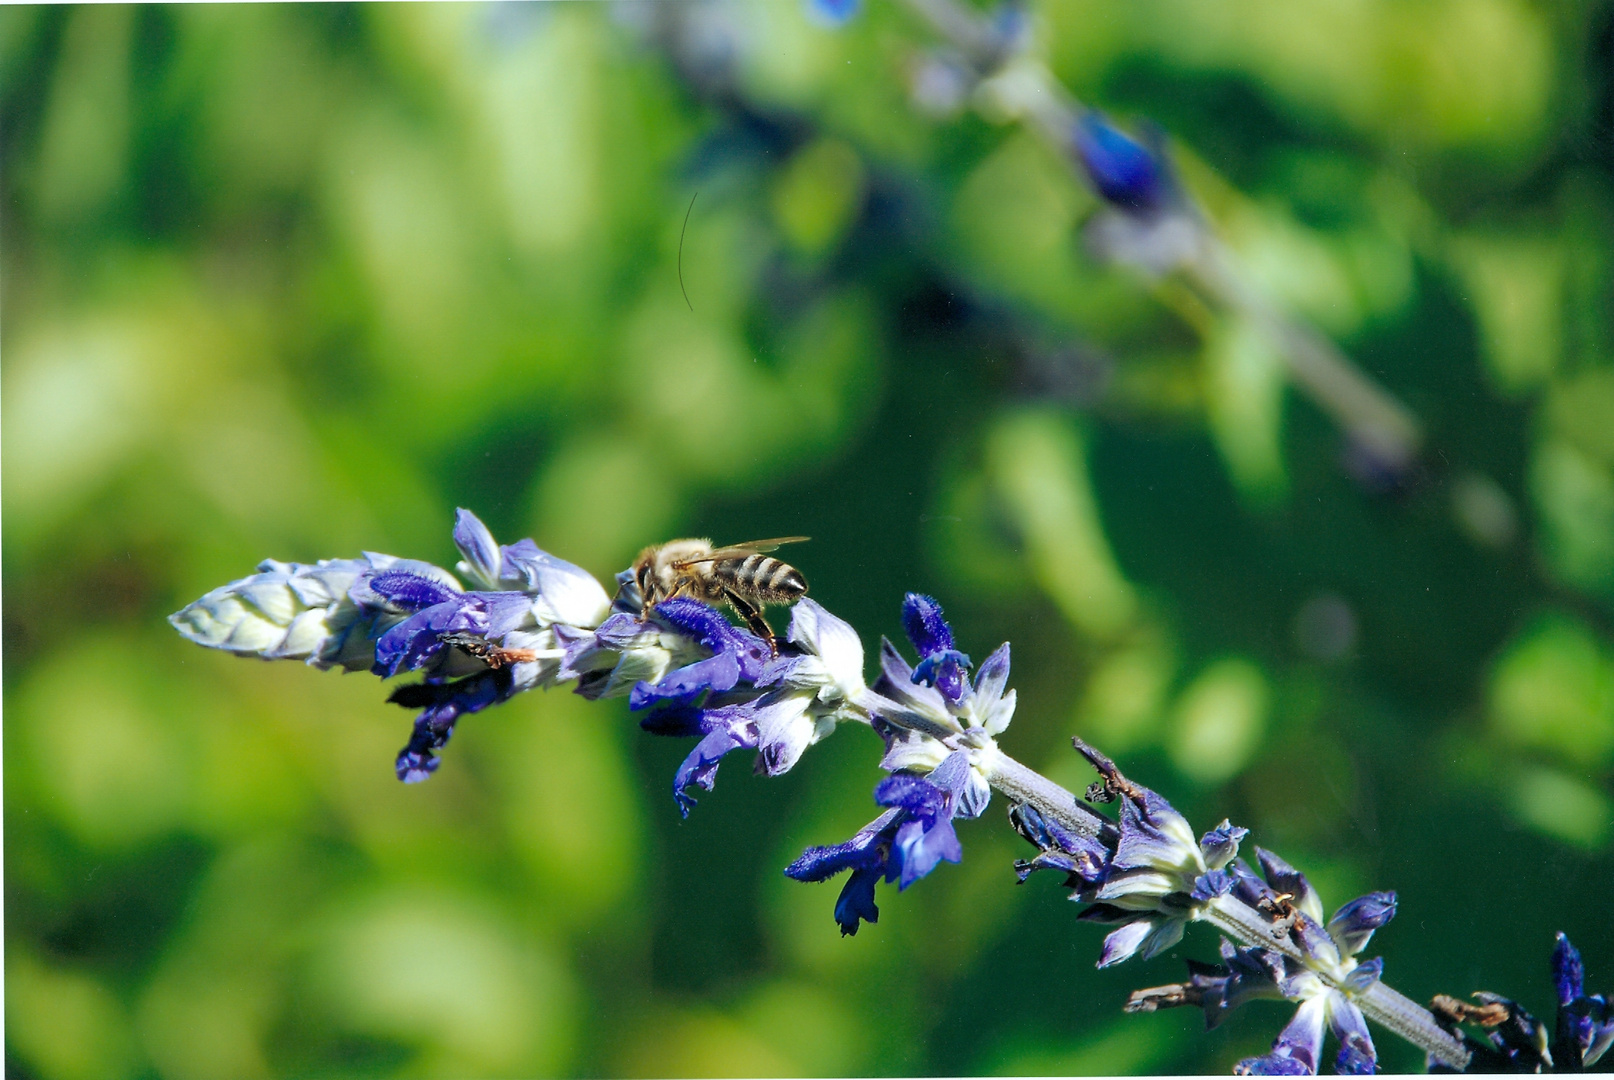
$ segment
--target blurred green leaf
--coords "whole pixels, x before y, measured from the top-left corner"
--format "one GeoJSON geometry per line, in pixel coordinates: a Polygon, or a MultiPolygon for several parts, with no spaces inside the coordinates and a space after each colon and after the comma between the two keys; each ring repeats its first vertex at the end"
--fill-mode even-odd
{"type": "Polygon", "coordinates": [[[5,973],[7,1038],[37,1074],[50,1080],[112,1080],[137,1074],[139,1058],[124,1008],[112,991],[99,980],[84,974],[50,967],[12,945],[8,947],[5,973]]]}
{"type": "Polygon", "coordinates": [[[1565,271],[1563,246],[1548,237],[1466,235],[1453,240],[1451,258],[1470,297],[1481,331],[1484,355],[1493,378],[1505,393],[1517,394],[1537,387],[1555,373],[1562,349],[1563,299],[1565,271]]]}
{"type": "Polygon", "coordinates": [[[1259,747],[1269,716],[1271,691],[1259,667],[1244,658],[1229,658],[1210,665],[1187,686],[1175,705],[1174,728],[1168,746],[1174,765],[1183,773],[1201,783],[1220,783],[1242,771],[1259,747]]]}
{"type": "Polygon", "coordinates": [[[1532,767],[1509,783],[1513,811],[1524,823],[1556,839],[1591,850],[1605,847],[1614,832],[1614,801],[1604,791],[1582,780],[1551,769],[1532,767]]]}
{"type": "Polygon", "coordinates": [[[1130,623],[1136,611],[1137,598],[1115,563],[1091,490],[1084,447],[1075,429],[1065,420],[1047,411],[1029,411],[1002,415],[989,433],[986,451],[991,480],[1024,544],[1024,554],[1040,586],[1052,597],[1075,627],[1096,638],[1108,638],[1130,623]]]}
{"type": "Polygon", "coordinates": [[[773,201],[774,210],[786,238],[807,255],[821,254],[840,235],[861,202],[864,185],[864,169],[855,151],[843,141],[824,139],[798,152],[776,182],[773,201]]]}
{"type": "Polygon", "coordinates": [[[1287,486],[1282,447],[1282,435],[1286,377],[1284,362],[1264,333],[1242,321],[1221,323],[1205,348],[1206,384],[1205,395],[1212,435],[1240,492],[1257,505],[1268,504],[1284,495],[1287,486]]]}
{"type": "Polygon", "coordinates": [[[1614,751],[1614,657],[1583,623],[1561,615],[1544,616],[1515,640],[1494,667],[1489,686],[1489,713],[1495,732],[1512,745],[1549,750],[1564,760],[1589,765],[1604,763],[1614,751]]]}

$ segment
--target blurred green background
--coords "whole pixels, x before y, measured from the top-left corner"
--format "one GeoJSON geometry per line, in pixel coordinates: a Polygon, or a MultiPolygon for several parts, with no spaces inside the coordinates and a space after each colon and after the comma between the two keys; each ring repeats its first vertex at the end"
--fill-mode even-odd
{"type": "MultiPolygon", "coordinates": [[[[1153,962],[1095,972],[1099,938],[1047,879],[1014,888],[1002,803],[960,830],[966,857],[901,896],[881,887],[881,923],[843,941],[830,915],[837,887],[790,884],[779,870],[807,844],[839,841],[872,816],[878,740],[847,729],[773,782],[732,761],[686,823],[667,790],[686,745],[641,734],[624,704],[537,692],[464,722],[430,783],[405,788],[391,770],[410,723],[375,681],[203,652],[172,632],[163,616],[268,557],[305,561],[375,550],[452,565],[452,508],[472,507],[505,543],[525,536],[605,577],[659,539],[812,534],[793,555],[819,599],[877,643],[910,588],[940,597],[970,653],[1013,640],[1020,709],[1004,748],[1079,790],[1090,778],[1067,744],[1079,732],[1207,829],[1226,814],[1310,874],[1330,908],[1372,887],[1399,891],[1401,917],[1376,938],[1389,982],[1415,998],[1493,989],[1549,1016],[1552,932],[1566,930],[1585,954],[1592,990],[1614,983],[1614,89],[1614,4],[1512,0],[1053,3],[1032,9],[1049,64],[1082,99],[1170,132],[1189,187],[1265,289],[1327,333],[1421,417],[1427,453],[1394,492],[1365,490],[1342,465],[1339,435],[1237,322],[1085,254],[1078,230],[1098,206],[1049,150],[1021,128],[915,110],[908,81],[930,37],[903,8],[880,3],[837,32],[789,0],[740,4],[69,7],[0,9],[3,426],[6,1075],[46,1080],[239,1077],[1220,1072],[1269,1044],[1288,1011],[1256,1003],[1207,1036],[1197,1013],[1121,1016],[1127,991],[1181,978],[1183,957],[1214,958],[1208,929],[1153,962]]],[[[1383,1064],[1419,1069],[1419,1056],[1384,1034],[1383,1064]]]]}

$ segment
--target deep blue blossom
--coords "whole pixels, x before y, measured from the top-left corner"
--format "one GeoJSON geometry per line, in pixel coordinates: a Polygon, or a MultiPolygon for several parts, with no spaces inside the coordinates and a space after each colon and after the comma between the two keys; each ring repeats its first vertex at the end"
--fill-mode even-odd
{"type": "Polygon", "coordinates": [[[655,617],[709,650],[711,655],[667,674],[656,683],[641,681],[631,690],[630,707],[636,710],[664,702],[689,703],[704,692],[721,692],[733,689],[742,678],[754,682],[761,677],[771,655],[768,645],[755,635],[732,624],[717,610],[696,600],[681,597],[663,601],[655,607],[655,617]]]}
{"type": "Polygon", "coordinates": [[[1171,195],[1171,178],[1161,145],[1148,146],[1123,132],[1098,110],[1088,110],[1077,119],[1073,136],[1077,157],[1098,194],[1116,207],[1132,213],[1148,214],[1163,208],[1171,195]]]}
{"type": "Polygon", "coordinates": [[[354,586],[355,600],[361,604],[401,612],[417,612],[429,607],[451,601],[462,592],[454,583],[444,581],[442,576],[401,565],[394,565],[368,574],[354,586]]]}
{"type": "MultiPolygon", "coordinates": [[[[376,642],[374,673],[386,677],[419,669],[433,660],[448,647],[445,638],[464,633],[496,642],[523,625],[531,618],[531,601],[524,593],[516,592],[450,593],[447,599],[425,606],[385,632],[376,642]]],[[[416,581],[406,586],[413,595],[426,591],[416,581]]]]}
{"type": "Polygon", "coordinates": [[[892,846],[903,815],[901,809],[888,809],[842,844],[810,847],[785,870],[786,875],[798,881],[811,882],[824,881],[844,871],[852,871],[835,904],[834,917],[844,935],[856,935],[861,920],[872,924],[878,922],[878,909],[874,901],[874,886],[883,875],[890,881],[895,873],[889,874],[892,846]]]}
{"type": "Polygon", "coordinates": [[[641,720],[641,727],[654,734],[693,737],[700,740],[675,773],[673,788],[674,798],[682,815],[687,817],[696,800],[686,792],[693,786],[711,792],[720,760],[725,754],[738,749],[756,749],[758,745],[758,728],[754,709],[747,704],[700,709],[686,704],[657,709],[641,720]]]}
{"type": "Polygon", "coordinates": [[[860,921],[877,922],[878,910],[874,902],[874,885],[881,879],[898,882],[899,892],[929,873],[942,861],[960,862],[962,851],[952,822],[959,809],[960,795],[967,785],[970,766],[966,751],[956,751],[925,778],[901,772],[883,779],[874,791],[877,804],[890,808],[847,841],[836,845],[810,847],[784,871],[791,879],[807,882],[823,881],[843,871],[853,871],[836,902],[834,916],[844,935],[856,934],[860,921]]]}
{"type": "MultiPolygon", "coordinates": [[[[1017,698],[1016,691],[1006,689],[1010,670],[1010,646],[1004,642],[981,666],[972,685],[968,679],[969,657],[955,648],[951,630],[943,617],[940,605],[930,597],[909,593],[904,600],[903,611],[904,628],[921,659],[918,667],[911,667],[890,642],[882,638],[881,675],[873,690],[897,709],[887,719],[906,727],[917,721],[951,733],[977,729],[992,737],[1002,733],[1012,720],[1017,698]]],[[[907,768],[921,762],[906,760],[886,761],[887,769],[907,768]]],[[[938,763],[945,752],[932,746],[933,760],[923,763],[928,766],[938,763]]]]}
{"type": "Polygon", "coordinates": [[[931,597],[909,592],[905,597],[902,612],[904,631],[921,659],[911,674],[912,682],[936,688],[948,702],[957,704],[969,690],[968,673],[971,662],[969,657],[956,649],[951,629],[944,618],[940,604],[931,597]]]}
{"type": "Polygon", "coordinates": [[[1041,870],[1054,870],[1066,873],[1066,886],[1076,890],[1092,888],[1104,879],[1114,852],[1115,836],[1111,835],[1092,838],[1072,832],[1027,804],[1019,803],[1011,807],[1009,814],[1011,823],[1021,836],[1041,850],[1032,860],[1017,860],[1014,865],[1018,880],[1023,883],[1032,873],[1041,870]]]}
{"type": "MultiPolygon", "coordinates": [[[[808,598],[795,604],[786,643],[776,658],[759,638],[730,624],[718,611],[697,601],[679,597],[656,605],[654,619],[669,624],[688,641],[713,654],[634,686],[631,699],[634,709],[663,705],[642,723],[646,730],[661,734],[697,736],[701,739],[674,776],[674,798],[685,816],[696,802],[687,789],[712,790],[720,757],[735,749],[757,750],[757,771],[773,777],[791,769],[808,747],[832,731],[842,718],[868,719],[861,702],[868,692],[862,681],[862,645],[852,628],[808,598]]],[[[621,664],[631,655],[632,615],[618,614],[605,622],[595,636],[623,635],[621,664]]],[[[586,663],[588,644],[577,645],[576,663],[586,663]]]]}
{"type": "Polygon", "coordinates": [[[399,687],[388,700],[410,708],[423,708],[415,720],[411,738],[396,760],[395,767],[398,778],[406,783],[420,782],[428,778],[441,763],[436,752],[447,743],[459,718],[506,700],[513,693],[513,677],[511,669],[503,668],[448,682],[428,681],[399,687]]]}

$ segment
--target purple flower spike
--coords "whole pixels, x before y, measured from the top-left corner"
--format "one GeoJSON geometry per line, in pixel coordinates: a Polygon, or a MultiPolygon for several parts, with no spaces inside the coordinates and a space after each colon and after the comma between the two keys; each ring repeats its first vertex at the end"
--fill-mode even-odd
{"type": "Polygon", "coordinates": [[[1076,152],[1082,166],[1098,194],[1108,202],[1128,212],[1146,214],[1161,209],[1171,193],[1168,168],[1158,146],[1149,147],[1127,135],[1109,121],[1101,112],[1090,110],[1078,120],[1073,135],[1076,152]]]}
{"type": "Polygon", "coordinates": [[[967,672],[971,662],[969,657],[955,648],[953,635],[938,601],[921,594],[907,593],[903,605],[903,623],[905,632],[921,659],[910,678],[913,683],[934,686],[951,703],[958,703],[970,689],[967,672]]]}

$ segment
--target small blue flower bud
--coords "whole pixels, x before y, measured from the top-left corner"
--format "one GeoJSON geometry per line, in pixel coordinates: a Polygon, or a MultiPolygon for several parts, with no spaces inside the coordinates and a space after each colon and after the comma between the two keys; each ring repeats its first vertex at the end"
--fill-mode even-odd
{"type": "Polygon", "coordinates": [[[1222,823],[1202,836],[1199,843],[1201,852],[1207,866],[1213,869],[1222,869],[1237,856],[1240,843],[1248,834],[1247,828],[1232,826],[1228,819],[1224,819],[1222,823]]]}
{"type": "Polygon", "coordinates": [[[1397,900],[1395,892],[1374,892],[1352,900],[1337,910],[1328,924],[1328,932],[1334,939],[1343,955],[1352,956],[1366,946],[1374,931],[1388,923],[1395,916],[1397,900]]]}
{"type": "Polygon", "coordinates": [[[1099,195],[1117,207],[1131,212],[1146,213],[1159,209],[1167,201],[1169,186],[1167,166],[1158,154],[1124,133],[1097,110],[1089,110],[1077,120],[1074,135],[1075,148],[1081,164],[1099,195]]]}
{"type": "Polygon", "coordinates": [[[1194,887],[1190,895],[1197,901],[1206,902],[1216,897],[1224,895],[1232,890],[1235,878],[1224,870],[1211,870],[1195,879],[1194,887]]]}
{"type": "Polygon", "coordinates": [[[1382,978],[1383,964],[1382,958],[1376,958],[1358,965],[1346,975],[1345,984],[1350,990],[1360,993],[1373,983],[1378,981],[1382,978]]]}

